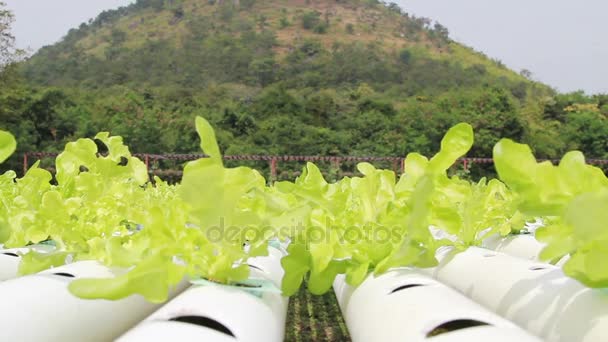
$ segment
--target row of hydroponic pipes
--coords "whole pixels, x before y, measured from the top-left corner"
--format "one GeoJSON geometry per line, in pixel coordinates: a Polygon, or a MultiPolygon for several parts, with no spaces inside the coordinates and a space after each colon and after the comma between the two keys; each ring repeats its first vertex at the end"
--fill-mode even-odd
{"type": "MultiPolygon", "coordinates": [[[[398,268],[377,277],[370,275],[357,289],[347,285],[342,275],[334,281],[334,291],[353,341],[519,341],[600,342],[608,335],[608,293],[597,289],[591,289],[564,275],[559,267],[537,261],[542,246],[530,234],[485,241],[487,249],[472,247],[460,254],[448,248],[438,252],[439,265],[432,269],[398,268]]],[[[0,300],[5,308],[0,315],[3,325],[0,334],[0,341],[101,341],[116,340],[125,342],[173,339],[179,341],[282,341],[284,337],[288,300],[275,291],[262,291],[249,287],[230,287],[211,284],[193,285],[185,281],[172,291],[170,300],[164,305],[148,303],[138,295],[115,301],[79,299],[67,290],[70,281],[80,278],[104,278],[116,276],[117,272],[92,261],[77,262],[23,277],[16,277],[20,255],[33,249],[45,253],[47,245],[0,251],[0,300]]],[[[269,282],[279,289],[283,272],[279,261],[286,254],[282,248],[269,247],[269,256],[248,259],[252,279],[269,282]]]]}
{"type": "MultiPolygon", "coordinates": [[[[278,176],[278,168],[279,162],[328,162],[332,164],[332,168],[336,169],[340,169],[341,164],[348,162],[390,162],[393,171],[397,174],[403,174],[405,158],[399,157],[379,157],[331,156],[278,156],[256,155],[228,155],[223,157],[224,160],[237,161],[262,161],[267,162],[269,167],[271,180],[276,180],[278,176]]],[[[150,173],[157,173],[149,167],[153,164],[165,160],[183,162],[190,161],[206,157],[204,154],[159,154],[135,153],[134,156],[140,158],[145,164],[150,173]]],[[[33,156],[36,160],[44,158],[54,158],[59,154],[54,152],[27,152],[23,154],[23,175],[29,168],[29,158],[33,156]]],[[[493,158],[461,158],[459,161],[466,172],[474,164],[493,164],[493,158]]],[[[608,165],[608,160],[604,159],[589,159],[585,161],[591,165],[608,165]]],[[[179,173],[179,170],[163,170],[167,173],[179,173]]],[[[550,160],[555,163],[560,162],[557,160],[550,160]]]]}

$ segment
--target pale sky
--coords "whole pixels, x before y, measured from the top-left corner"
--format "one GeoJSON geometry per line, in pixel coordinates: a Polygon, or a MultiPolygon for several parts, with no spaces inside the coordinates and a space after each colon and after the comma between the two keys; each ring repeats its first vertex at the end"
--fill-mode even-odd
{"type": "MultiPolygon", "coordinates": [[[[606,17],[608,10],[608,1],[603,0],[394,0],[407,12],[437,20],[449,29],[451,38],[474,48],[502,61],[517,72],[524,68],[532,71],[534,79],[544,82],[562,91],[584,90],[588,93],[608,92],[608,21],[606,17]]],[[[4,0],[16,16],[14,31],[20,47],[28,47],[34,50],[57,41],[66,34],[68,30],[94,17],[103,10],[129,4],[134,0],[4,0]]]]}
{"type": "Polygon", "coordinates": [[[408,12],[427,17],[438,21],[450,30],[450,37],[502,61],[509,67],[517,71],[524,68],[533,72],[534,78],[562,91],[584,90],[589,93],[608,92],[608,1],[604,0],[394,0],[408,12]]]}
{"type": "Polygon", "coordinates": [[[63,38],[71,28],[76,28],[82,23],[94,18],[103,10],[113,9],[136,2],[132,0],[0,0],[6,3],[8,8],[15,14],[16,20],[13,26],[13,32],[16,37],[19,47],[35,50],[43,46],[52,44],[63,38]]]}

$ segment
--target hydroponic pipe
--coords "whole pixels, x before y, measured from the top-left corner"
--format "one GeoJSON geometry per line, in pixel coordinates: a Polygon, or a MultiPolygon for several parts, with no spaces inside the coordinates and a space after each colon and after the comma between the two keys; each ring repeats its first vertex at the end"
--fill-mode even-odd
{"type": "Polygon", "coordinates": [[[608,294],[605,290],[591,289],[584,286],[579,282],[564,275],[561,268],[548,264],[531,261],[480,248],[471,247],[467,250],[457,254],[450,252],[440,254],[441,264],[432,271],[436,278],[465,294],[470,298],[548,341],[572,342],[596,342],[605,341],[608,334],[608,294]]]}
{"type": "Polygon", "coordinates": [[[107,341],[112,340],[154,311],[160,305],[149,303],[138,295],[115,301],[103,300],[87,300],[76,297],[68,291],[68,286],[71,281],[78,278],[105,278],[115,276],[110,269],[92,261],[84,261],[53,268],[40,273],[0,282],[0,302],[4,309],[0,311],[0,320],[3,326],[0,330],[0,341],[62,341],[107,341]]]}
{"type": "Polygon", "coordinates": [[[377,277],[370,275],[359,287],[354,288],[345,283],[345,276],[339,276],[334,283],[334,289],[353,342],[364,341],[468,341],[472,342],[493,340],[493,342],[512,341],[524,342],[540,340],[508,321],[489,311],[448,287],[421,273],[410,269],[397,269],[377,277]]]}
{"type": "MultiPolygon", "coordinates": [[[[281,342],[284,338],[288,298],[284,297],[278,292],[259,292],[255,289],[245,287],[241,288],[210,284],[205,286],[195,285],[168,303],[118,339],[119,342],[131,342],[161,340],[223,342],[227,341],[258,342],[281,342]]],[[[283,271],[279,262],[283,255],[278,249],[269,248],[269,256],[249,259],[250,271],[250,279],[267,280],[279,289],[283,271]]]]}
{"type": "Polygon", "coordinates": [[[533,234],[523,234],[519,235],[510,235],[506,237],[502,237],[498,235],[493,236],[483,241],[483,247],[507,254],[513,256],[535,261],[539,261],[539,256],[542,250],[547,245],[538,241],[533,234]]]}
{"type": "Polygon", "coordinates": [[[503,237],[497,234],[494,235],[488,238],[483,241],[483,247],[511,255],[517,257],[536,261],[540,260],[539,256],[546,244],[539,241],[535,238],[536,229],[543,227],[544,223],[542,219],[537,218],[534,222],[527,222],[522,230],[522,234],[514,234],[503,237]]]}
{"type": "Polygon", "coordinates": [[[6,249],[0,250],[0,281],[16,278],[18,275],[18,268],[21,261],[22,255],[28,253],[32,250],[34,250],[39,253],[51,252],[54,248],[53,246],[41,245],[34,245],[27,247],[20,248],[6,249]]]}

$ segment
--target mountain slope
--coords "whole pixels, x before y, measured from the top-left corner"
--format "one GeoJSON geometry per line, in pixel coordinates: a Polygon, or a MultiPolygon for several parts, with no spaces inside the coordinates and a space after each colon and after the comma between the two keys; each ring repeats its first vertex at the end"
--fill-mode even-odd
{"type": "MultiPolygon", "coordinates": [[[[423,63],[430,69],[442,68],[440,76],[450,81],[450,74],[463,73],[475,83],[484,75],[491,81],[527,82],[524,78],[496,63],[450,40],[447,35],[447,29],[424,18],[417,18],[404,13],[396,6],[387,6],[371,1],[242,0],[238,3],[188,0],[140,0],[136,4],[117,10],[104,12],[93,21],[69,32],[60,43],[40,50],[30,61],[25,69],[28,78],[40,84],[67,85],[104,85],[134,82],[152,85],[166,85],[167,81],[197,87],[206,85],[210,82],[239,82],[264,85],[302,71],[294,64],[311,63],[314,59],[337,64],[332,66],[337,74],[341,65],[370,63],[383,64],[367,71],[372,74],[381,73],[373,77],[362,70],[362,64],[343,71],[354,75],[335,75],[329,84],[354,83],[363,81],[383,83],[403,83],[403,78],[396,75],[409,71],[423,63]],[[345,55],[359,57],[349,61],[345,55]]],[[[324,77],[335,72],[323,70],[324,77]]],[[[463,77],[455,82],[466,83],[463,77]]]]}
{"type": "MultiPolygon", "coordinates": [[[[192,123],[194,114],[205,115],[217,128],[218,139],[226,154],[351,155],[403,156],[409,152],[434,153],[445,130],[461,120],[471,123],[477,131],[476,144],[469,155],[487,157],[498,138],[509,137],[536,146],[539,157],[556,157],[571,145],[561,138],[578,131],[567,127],[570,113],[562,109],[572,104],[592,100],[575,97],[554,100],[555,94],[548,86],[530,81],[480,53],[449,39],[446,28],[429,20],[408,15],[395,5],[366,0],[239,0],[216,2],[212,0],[139,0],[133,5],[102,13],[94,20],[70,31],[61,42],[42,49],[20,67],[33,93],[25,99],[19,94],[0,94],[0,117],[12,131],[27,132],[19,143],[23,150],[60,150],[65,141],[107,130],[123,136],[134,152],[196,152],[198,145],[192,123]]],[[[596,157],[604,152],[582,140],[577,146],[590,146],[596,157]]]]}

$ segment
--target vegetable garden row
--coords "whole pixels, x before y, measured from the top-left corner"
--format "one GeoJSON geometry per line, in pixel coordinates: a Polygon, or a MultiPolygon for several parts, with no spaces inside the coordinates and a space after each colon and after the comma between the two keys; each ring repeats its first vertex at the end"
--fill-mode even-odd
{"type": "MultiPolygon", "coordinates": [[[[480,341],[490,339],[498,341],[602,341],[608,334],[608,282],[608,228],[608,179],[600,169],[586,164],[581,152],[569,152],[558,165],[536,161],[529,147],[505,139],[496,144],[493,157],[500,179],[472,182],[447,175],[446,170],[469,151],[474,141],[471,125],[459,123],[446,133],[439,152],[430,159],[413,152],[406,157],[403,175],[397,179],[394,171],[377,169],[365,162],[357,165],[362,177],[346,177],[335,183],[327,183],[316,166],[309,162],[296,180],[269,184],[254,168],[225,168],[211,125],[197,117],[196,126],[206,158],[187,163],[179,185],[169,185],[157,177],[150,183],[145,163],[131,155],[121,138],[100,132],[95,138],[72,141],[55,160],[55,176],[35,164],[21,179],[11,170],[0,176],[0,244],[0,300],[6,309],[0,315],[6,327],[0,330],[0,340],[46,341],[89,340],[141,341],[155,339],[226,341],[283,341],[289,299],[305,283],[314,296],[334,291],[351,337],[354,341],[480,341]]],[[[9,133],[0,131],[0,163],[13,153],[17,144],[9,133]]]]}

